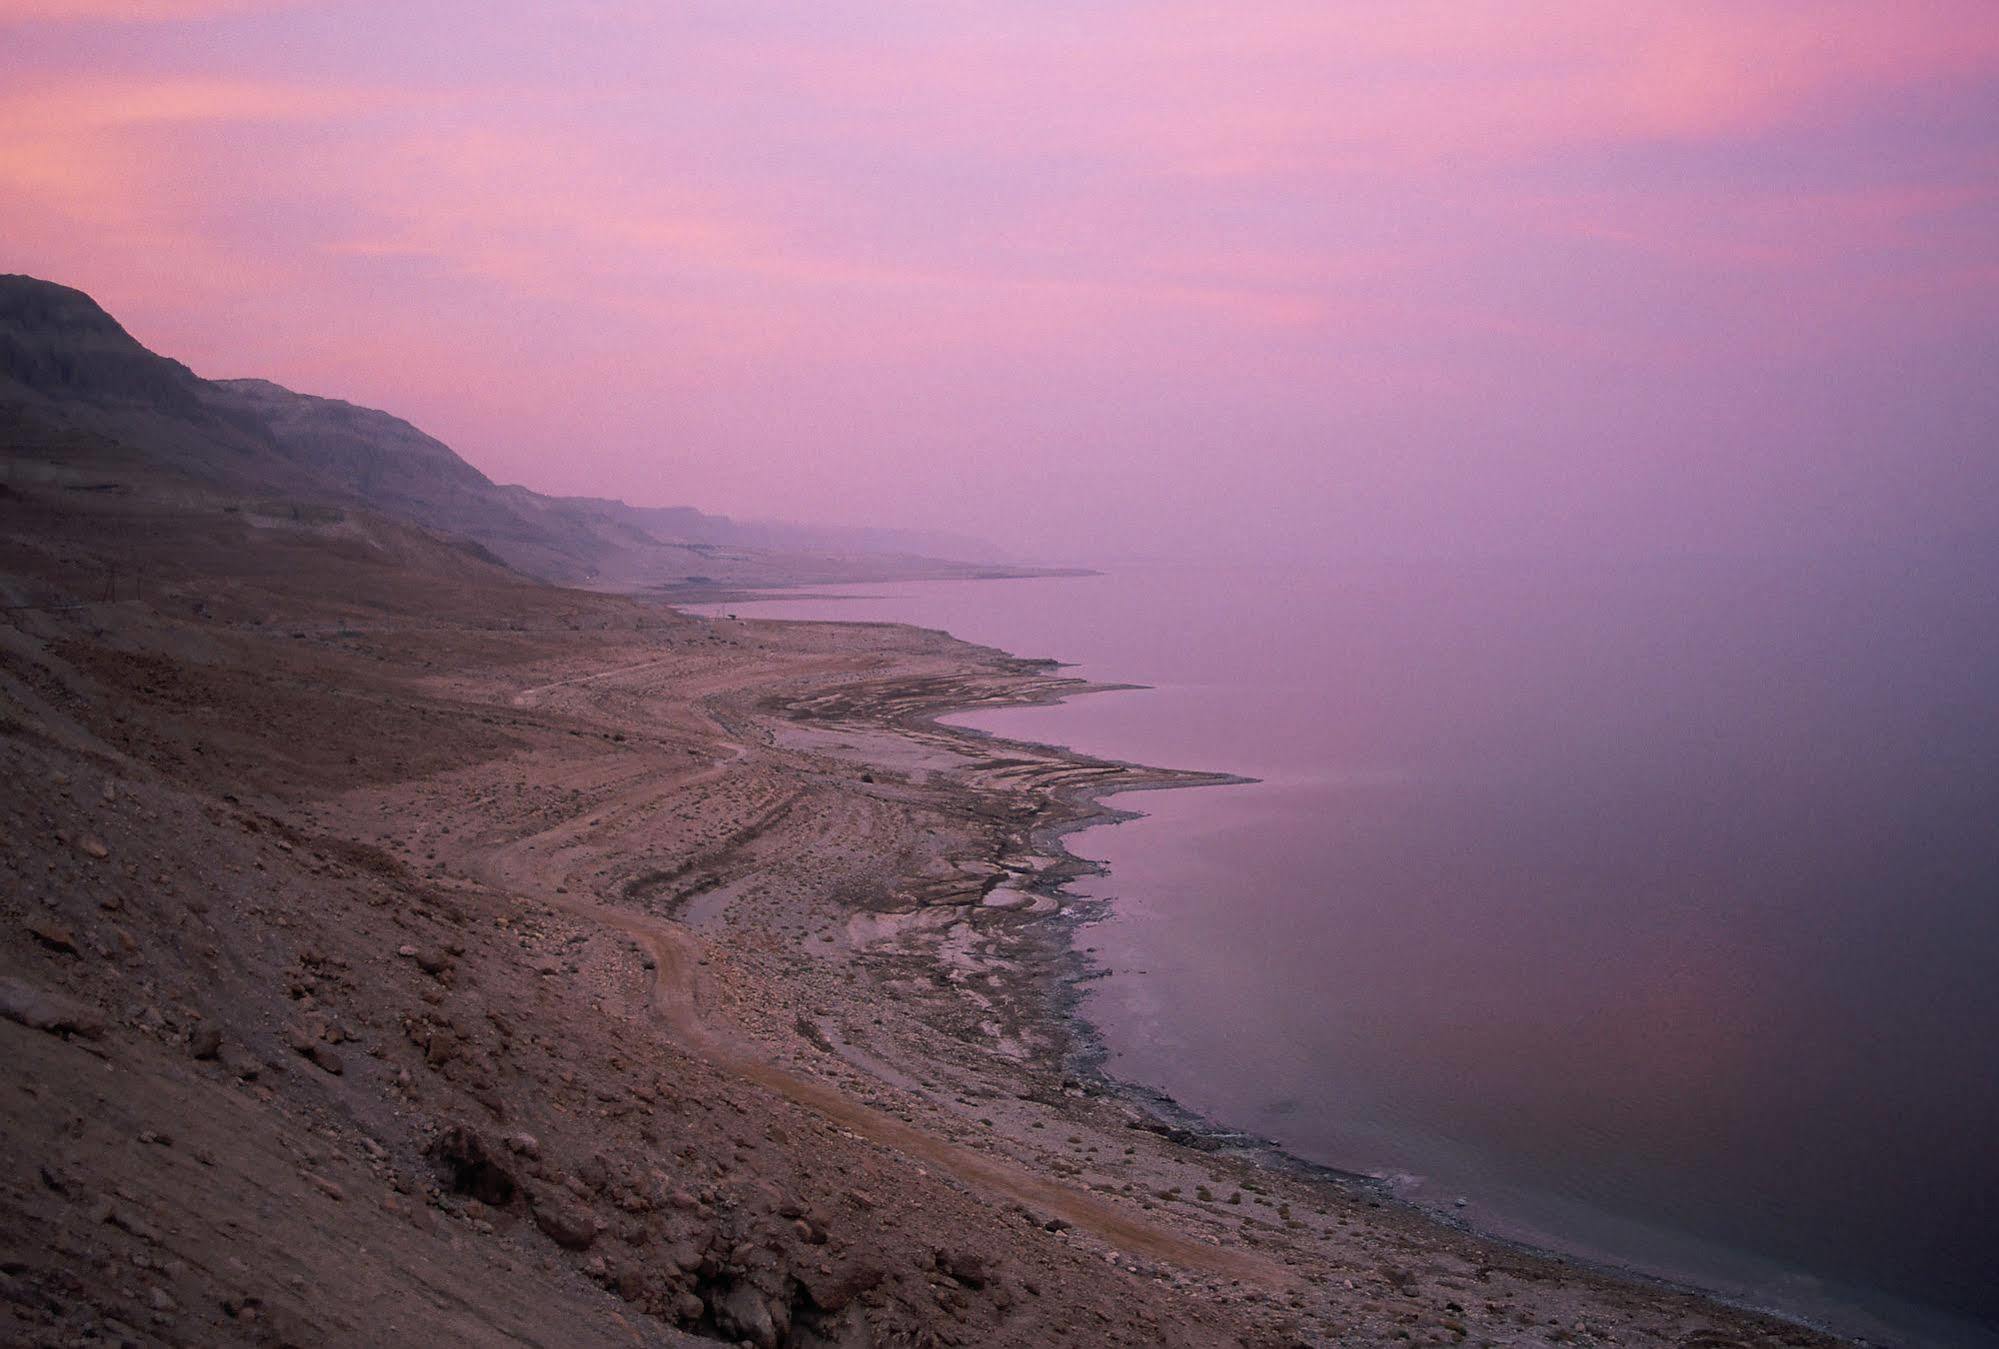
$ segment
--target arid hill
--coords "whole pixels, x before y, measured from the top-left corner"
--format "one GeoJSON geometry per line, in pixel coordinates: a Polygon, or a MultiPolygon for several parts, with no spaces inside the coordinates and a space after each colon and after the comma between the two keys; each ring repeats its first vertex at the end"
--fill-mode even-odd
{"type": "MultiPolygon", "coordinates": [[[[262,379],[206,380],[178,362],[148,351],[85,293],[36,278],[0,275],[0,427],[10,431],[6,472],[11,479],[56,482],[78,490],[166,492],[244,500],[282,512],[296,506],[371,512],[471,540],[501,562],[537,579],[610,590],[759,585],[1024,573],[1022,569],[915,555],[918,545],[953,546],[946,536],[741,524],[687,507],[635,507],[614,499],[553,496],[495,483],[445,444],[391,413],[300,393],[262,379]]],[[[965,541],[966,557],[981,547],[965,541]]]]}

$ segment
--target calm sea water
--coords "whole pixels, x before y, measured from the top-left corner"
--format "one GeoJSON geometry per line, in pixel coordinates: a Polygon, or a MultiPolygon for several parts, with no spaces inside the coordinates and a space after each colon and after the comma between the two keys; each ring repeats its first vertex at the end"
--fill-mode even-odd
{"type": "Polygon", "coordinates": [[[1145,818],[1078,834],[1072,846],[1110,868],[1087,888],[1116,902],[1082,939],[1109,972],[1084,1004],[1120,1075],[1309,1158],[1390,1178],[1407,1195],[1498,1231],[1685,1279],[1893,1342],[1999,1342],[1999,606],[1984,572],[1935,566],[1729,564],[1610,568],[1379,566],[1312,573],[1244,567],[1126,569],[1096,577],[844,588],[847,597],[760,602],[756,616],[909,620],[1151,689],[964,719],[990,730],[1128,760],[1245,773],[1260,783],[1125,797],[1145,818]]]}

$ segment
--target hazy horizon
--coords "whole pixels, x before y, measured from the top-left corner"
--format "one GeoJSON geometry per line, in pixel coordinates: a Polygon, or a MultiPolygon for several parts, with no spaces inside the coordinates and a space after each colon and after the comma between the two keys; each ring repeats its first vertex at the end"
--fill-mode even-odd
{"type": "Polygon", "coordinates": [[[835,1344],[1823,1344],[1999,1345],[1999,587],[1999,0],[899,0],[403,0],[0,0],[0,810],[0,1033],[19,1060],[0,1133],[40,1174],[0,1193],[14,1245],[0,1321],[37,1340],[835,1344]]]}
{"type": "Polygon", "coordinates": [[[1219,555],[1815,552],[1983,539],[1999,524],[1999,380],[1999,11],[1986,4],[1348,4],[1048,6],[706,6],[344,5],[193,0],[136,5],[0,0],[0,225],[7,266],[88,290],[147,344],[211,376],[253,375],[405,415],[501,482],[763,519],[952,530],[1052,561],[1181,548],[1219,555]]]}

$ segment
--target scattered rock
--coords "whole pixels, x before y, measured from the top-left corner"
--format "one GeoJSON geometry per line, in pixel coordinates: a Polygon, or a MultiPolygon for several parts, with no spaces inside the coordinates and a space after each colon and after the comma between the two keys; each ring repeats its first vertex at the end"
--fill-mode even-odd
{"type": "Polygon", "coordinates": [[[0,1015],[28,1027],[54,1034],[73,1035],[91,1039],[100,1038],[105,1032],[107,1024],[103,1016],[88,1005],[53,991],[37,987],[17,978],[0,977],[0,1015]]]}
{"type": "Polygon", "coordinates": [[[420,970],[435,977],[442,975],[451,968],[451,957],[443,951],[436,948],[405,945],[399,948],[399,955],[413,960],[420,970]]]}
{"type": "Polygon", "coordinates": [[[492,1207],[503,1207],[511,1203],[519,1188],[516,1178],[475,1130],[463,1125],[452,1125],[444,1130],[432,1144],[428,1152],[452,1192],[468,1196],[492,1207]]]}
{"type": "Polygon", "coordinates": [[[645,1282],[643,1273],[638,1267],[621,1261],[616,1267],[610,1270],[609,1277],[619,1296],[628,1302],[637,1303],[643,1299],[645,1292],[645,1282]]]}
{"type": "Polygon", "coordinates": [[[984,1288],[992,1276],[990,1265],[984,1256],[964,1248],[938,1249],[934,1255],[938,1270],[966,1287],[975,1290],[984,1288]]]}
{"type": "Polygon", "coordinates": [[[1218,1139],[1192,1130],[1150,1119],[1130,1120],[1126,1127],[1153,1133],[1176,1145],[1199,1151],[1209,1152],[1218,1151],[1222,1145],[1218,1139]]]}
{"type": "Polygon", "coordinates": [[[794,1030],[821,1052],[832,1054],[836,1052],[834,1047],[819,1025],[811,1018],[800,1012],[794,1018],[794,1030]]]}
{"type": "Polygon", "coordinates": [[[311,1185],[329,1198],[337,1202],[345,1201],[344,1189],[335,1182],[327,1178],[311,1173],[304,1173],[304,1177],[311,1185]]]}
{"type": "Polygon", "coordinates": [[[109,857],[110,851],[106,844],[94,836],[84,835],[78,840],[76,845],[79,851],[94,859],[102,860],[109,857]]]}
{"type": "Polygon", "coordinates": [[[228,1045],[219,1050],[217,1057],[223,1069],[242,1081],[254,1081],[262,1072],[263,1064],[257,1057],[234,1045],[228,1045]]]}
{"type": "Polygon", "coordinates": [[[160,1232],[132,1210],[120,1206],[107,1199],[103,1199],[92,1209],[91,1218],[95,1223],[114,1226],[150,1243],[157,1243],[160,1239],[160,1232]]]}
{"type": "Polygon", "coordinates": [[[598,1219],[586,1209],[549,1192],[533,1197],[531,1208],[535,1224],[560,1247],[575,1251],[586,1250],[594,1243],[601,1230],[598,1219]]]}
{"type": "Polygon", "coordinates": [[[222,1045],[222,1036],[219,1028],[211,1023],[197,1026],[190,1036],[188,1047],[190,1055],[197,1060],[212,1060],[218,1058],[222,1045]]]}
{"type": "Polygon", "coordinates": [[[838,1313],[857,1297],[879,1286],[887,1275],[878,1264],[860,1262],[836,1268],[831,1266],[807,1267],[799,1271],[798,1276],[807,1296],[815,1307],[827,1313],[838,1313]]]}
{"type": "Polygon", "coordinates": [[[771,1304],[757,1288],[746,1282],[736,1284],[713,1309],[718,1329],[732,1338],[754,1344],[759,1349],[773,1349],[779,1343],[779,1333],[771,1304]]]}
{"type": "Polygon", "coordinates": [[[45,919],[35,919],[26,924],[27,930],[40,945],[61,954],[76,955],[78,951],[73,935],[67,927],[45,919]]]}

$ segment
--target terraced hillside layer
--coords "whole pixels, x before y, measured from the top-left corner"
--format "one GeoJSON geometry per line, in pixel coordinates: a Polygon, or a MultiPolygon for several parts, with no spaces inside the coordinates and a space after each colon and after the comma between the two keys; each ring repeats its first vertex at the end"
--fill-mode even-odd
{"type": "Polygon", "coordinates": [[[696,621],[620,598],[532,586],[417,532],[282,517],[248,520],[45,487],[0,493],[0,560],[9,594],[73,599],[10,611],[0,630],[0,1136],[0,1339],[8,1343],[1003,1345],[1391,1343],[1767,1345],[1820,1343],[1810,1332],[1479,1240],[1387,1203],[1365,1183],[1307,1174],[1159,1121],[1081,1067],[1065,1004],[1084,966],[1053,840],[1107,788],[1173,777],[953,732],[931,720],[942,709],[1074,693],[1045,667],[907,628],[696,621]],[[79,598],[73,577],[110,571],[148,581],[115,599],[79,598]]]}

